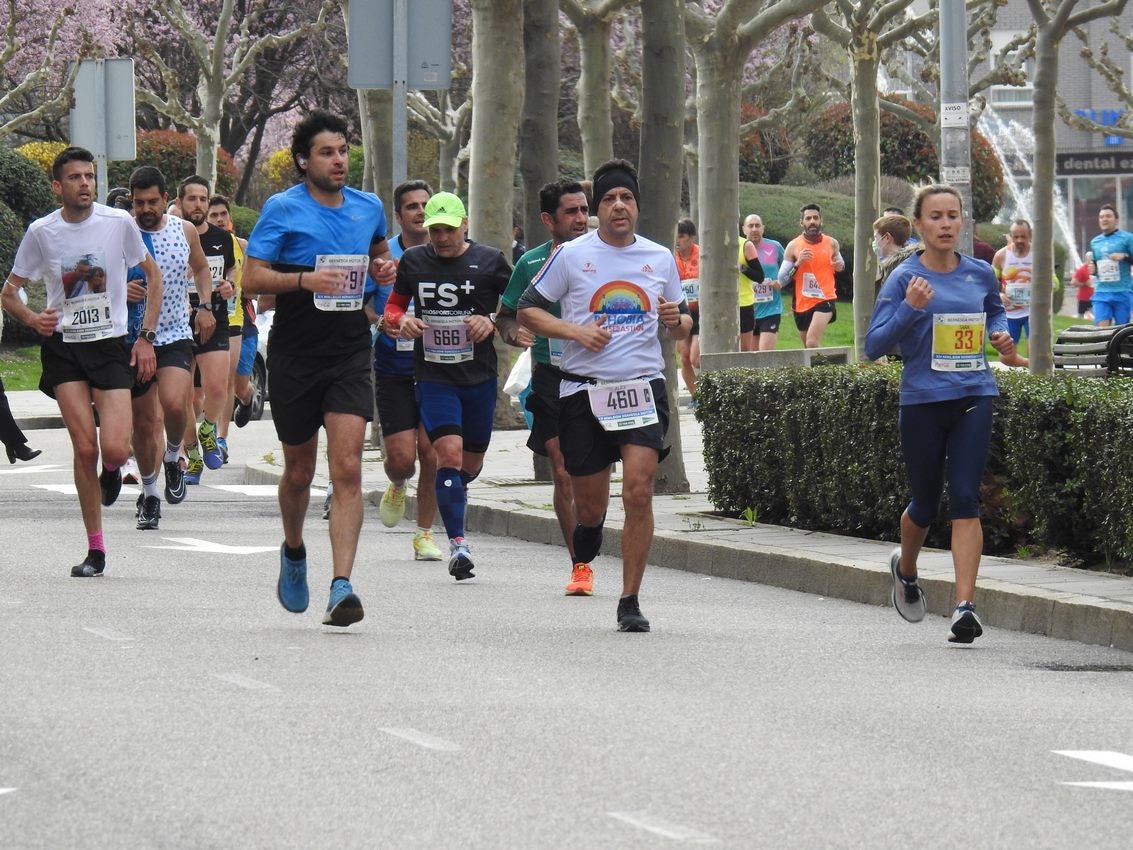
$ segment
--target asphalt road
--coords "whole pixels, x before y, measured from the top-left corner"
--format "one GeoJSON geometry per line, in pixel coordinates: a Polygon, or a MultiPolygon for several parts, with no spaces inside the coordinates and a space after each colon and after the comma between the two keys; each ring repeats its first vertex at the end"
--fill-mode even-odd
{"type": "MultiPolygon", "coordinates": [[[[132,494],[107,512],[108,573],[94,581],[68,578],[85,546],[67,459],[60,466],[0,466],[3,555],[0,594],[0,848],[284,848],[297,847],[626,848],[713,844],[730,847],[1128,847],[1133,823],[1133,654],[992,629],[971,648],[949,645],[939,616],[911,627],[889,610],[658,568],[648,572],[641,603],[654,632],[629,636],[614,631],[618,564],[606,557],[596,563],[597,595],[589,600],[561,596],[569,571],[564,550],[500,538],[473,537],[479,578],[457,585],[440,565],[412,561],[410,526],[385,530],[369,505],[354,580],[367,617],[345,631],[319,625],[329,584],[329,546],[314,496],[309,521],[312,606],[304,615],[287,614],[273,597],[280,529],[271,488],[246,488],[236,467],[210,474],[182,506],[166,507],[160,531],[134,531],[132,494]]],[[[37,432],[37,444],[54,449],[40,460],[66,458],[64,432],[37,432]]]]}

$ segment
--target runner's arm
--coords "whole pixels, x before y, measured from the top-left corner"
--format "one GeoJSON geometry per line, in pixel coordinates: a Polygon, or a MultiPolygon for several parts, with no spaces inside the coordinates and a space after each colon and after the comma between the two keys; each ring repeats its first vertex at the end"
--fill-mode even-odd
{"type": "Polygon", "coordinates": [[[25,304],[19,297],[19,290],[25,286],[28,279],[11,273],[7,279],[6,283],[0,292],[0,304],[10,315],[26,325],[34,329],[43,336],[49,336],[54,333],[60,318],[53,308],[48,307],[41,313],[37,313],[25,304]]]}

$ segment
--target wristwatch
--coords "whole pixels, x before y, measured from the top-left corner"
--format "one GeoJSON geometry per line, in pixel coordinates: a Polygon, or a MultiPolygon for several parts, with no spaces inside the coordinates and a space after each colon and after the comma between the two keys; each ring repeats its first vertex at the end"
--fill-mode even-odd
{"type": "Polygon", "coordinates": [[[152,344],[156,338],[156,332],[153,330],[143,328],[139,330],[138,337],[147,341],[152,344]]]}

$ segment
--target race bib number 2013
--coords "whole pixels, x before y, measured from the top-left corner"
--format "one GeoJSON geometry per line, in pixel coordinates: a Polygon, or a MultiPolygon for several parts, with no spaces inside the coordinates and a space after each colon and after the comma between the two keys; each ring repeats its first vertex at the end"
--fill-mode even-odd
{"type": "Polygon", "coordinates": [[[64,342],[70,343],[87,342],[104,339],[113,335],[113,326],[109,296],[105,293],[94,293],[64,300],[61,331],[64,342]]]}

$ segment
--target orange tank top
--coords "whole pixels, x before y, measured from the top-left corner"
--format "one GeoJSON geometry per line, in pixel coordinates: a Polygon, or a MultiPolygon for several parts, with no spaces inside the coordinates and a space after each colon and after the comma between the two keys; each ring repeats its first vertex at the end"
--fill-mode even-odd
{"type": "Polygon", "coordinates": [[[824,302],[835,300],[836,296],[833,263],[833,239],[824,234],[819,243],[810,243],[801,235],[790,242],[796,257],[806,248],[810,249],[814,256],[810,259],[796,265],[795,275],[794,312],[799,313],[805,312],[824,302]]]}

